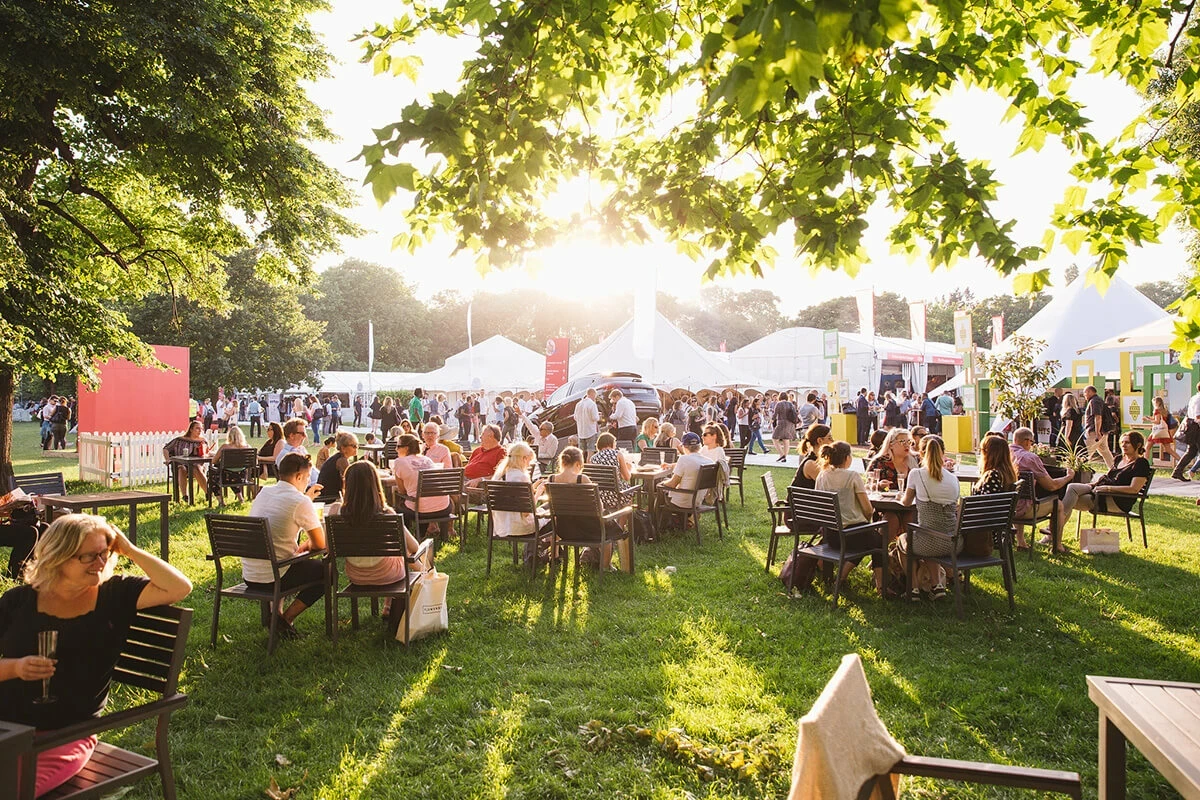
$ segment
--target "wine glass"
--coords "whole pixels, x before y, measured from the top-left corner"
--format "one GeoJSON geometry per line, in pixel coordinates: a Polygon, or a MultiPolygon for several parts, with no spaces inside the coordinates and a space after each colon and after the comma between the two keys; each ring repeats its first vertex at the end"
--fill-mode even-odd
{"type": "MultiPolygon", "coordinates": [[[[57,643],[58,631],[54,630],[38,631],[38,653],[40,657],[54,659],[57,654],[57,643]]],[[[32,702],[39,704],[51,703],[56,701],[55,697],[49,694],[49,686],[50,678],[43,678],[42,683],[42,696],[32,702]]]]}

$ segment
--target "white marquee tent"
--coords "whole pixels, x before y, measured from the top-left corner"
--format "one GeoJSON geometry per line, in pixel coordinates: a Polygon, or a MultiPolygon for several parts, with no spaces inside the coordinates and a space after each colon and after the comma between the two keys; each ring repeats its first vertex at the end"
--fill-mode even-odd
{"type": "Polygon", "coordinates": [[[662,389],[686,388],[691,389],[763,385],[759,378],[717,358],[681,331],[660,313],[655,312],[652,325],[647,325],[644,332],[639,330],[632,319],[617,329],[597,345],[588,348],[570,360],[570,375],[572,379],[582,374],[628,371],[641,375],[644,380],[662,389]]]}
{"type": "Polygon", "coordinates": [[[420,386],[427,390],[455,393],[478,390],[497,391],[536,391],[543,387],[545,372],[545,357],[498,334],[470,348],[447,358],[443,367],[428,373],[413,376],[411,387],[420,386]]]}
{"type": "MultiPolygon", "coordinates": [[[[1126,331],[1170,318],[1164,310],[1120,277],[1115,276],[1104,294],[1088,283],[1084,274],[1062,290],[1043,308],[996,348],[994,352],[1002,352],[1011,347],[1012,337],[1017,335],[1047,342],[1046,347],[1037,358],[1041,361],[1056,360],[1060,363],[1054,382],[1070,377],[1072,360],[1092,360],[1097,374],[1112,376],[1119,372],[1119,351],[1112,349],[1095,349],[1079,355],[1079,351],[1113,335],[1114,331],[1126,331]]],[[[961,377],[930,394],[958,388],[963,382],[961,377]]]]}

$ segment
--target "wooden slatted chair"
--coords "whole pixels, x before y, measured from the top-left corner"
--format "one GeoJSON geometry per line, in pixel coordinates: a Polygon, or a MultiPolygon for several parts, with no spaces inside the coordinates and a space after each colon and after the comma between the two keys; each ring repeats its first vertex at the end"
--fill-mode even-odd
{"type": "Polygon", "coordinates": [[[642,450],[643,456],[643,463],[672,464],[678,459],[678,451],[672,447],[647,447],[642,450]]]}
{"type": "Polygon", "coordinates": [[[744,475],[747,452],[746,448],[731,448],[724,449],[729,461],[730,473],[727,494],[736,486],[739,492],[740,503],[744,508],[744,475]]]}
{"type": "Polygon", "coordinates": [[[587,463],[583,467],[583,473],[603,491],[615,492],[622,500],[622,505],[630,503],[636,504],[640,487],[631,484],[624,489],[620,488],[620,482],[618,468],[612,465],[587,463]]]}
{"type": "Polygon", "coordinates": [[[496,481],[487,481],[482,484],[484,491],[487,510],[487,533],[488,537],[486,575],[490,575],[493,552],[493,544],[498,541],[510,543],[512,547],[512,558],[514,566],[518,564],[518,545],[533,543],[534,556],[532,560],[530,578],[536,576],[538,565],[538,532],[522,535],[496,536],[493,516],[498,512],[529,514],[534,515],[536,529],[538,521],[532,483],[496,481]]]}
{"type": "MultiPolygon", "coordinates": [[[[1098,516],[1120,517],[1125,519],[1128,538],[1132,542],[1132,533],[1131,520],[1136,519],[1140,522],[1144,548],[1148,548],[1148,543],[1144,510],[1144,504],[1148,496],[1153,477],[1153,470],[1150,477],[1146,481],[1141,490],[1135,495],[1097,494],[1095,506],[1092,512],[1092,528],[1096,526],[1098,516]],[[1131,497],[1135,498],[1131,509],[1127,512],[1119,508],[1114,499],[1118,497],[1127,498],[1131,497]]],[[[1081,510],[1077,515],[1077,525],[1076,534],[1078,538],[1082,514],[1081,510]]]]}
{"type": "Polygon", "coordinates": [[[961,578],[954,581],[954,597],[957,617],[961,620],[964,616],[962,596],[969,587],[970,574],[972,570],[996,566],[1001,567],[1010,610],[1015,609],[1013,585],[1009,562],[1002,548],[1000,555],[972,556],[955,552],[965,535],[976,533],[1006,538],[1011,535],[1017,492],[967,496],[960,500],[957,530],[951,534],[920,527],[917,523],[909,523],[904,533],[906,547],[908,586],[912,588],[916,560],[935,561],[961,578]],[[915,532],[949,541],[951,554],[947,556],[923,555],[918,548],[914,550],[913,536],[915,532]]]}
{"type": "Polygon", "coordinates": [[[165,800],[174,800],[177,795],[169,748],[169,725],[171,713],[187,704],[187,696],[177,691],[178,677],[183,663],[192,617],[192,610],[171,606],[142,609],[131,626],[112,676],[112,682],[154,694],[154,698],[128,709],[109,713],[66,727],[36,734],[22,754],[22,782],[18,791],[9,792],[16,784],[16,777],[7,775],[0,758],[0,796],[34,800],[37,754],[86,737],[156,718],[155,757],[151,758],[100,742],[82,770],[62,785],[41,796],[41,800],[78,800],[101,797],[157,771],[165,800]]]}
{"type": "Polygon", "coordinates": [[[1060,499],[1057,493],[1039,496],[1035,474],[1031,471],[1020,471],[1018,475],[1018,502],[1029,502],[1031,509],[1028,515],[1014,517],[1014,525],[1023,527],[1028,526],[1031,532],[1026,540],[1029,547],[1029,557],[1032,561],[1037,543],[1039,526],[1043,522],[1048,522],[1053,540],[1051,547],[1051,553],[1061,542],[1063,533],[1059,528],[1058,523],[1060,499]],[[1039,504],[1051,500],[1050,510],[1037,514],[1039,504]]]}
{"type": "Polygon", "coordinates": [[[384,446],[380,456],[381,462],[380,466],[386,467],[390,467],[392,461],[398,457],[398,444],[396,440],[389,440],[384,441],[384,446]]]}
{"type": "MultiPolygon", "coordinates": [[[[578,574],[580,549],[584,547],[602,548],[628,539],[630,543],[630,570],[632,571],[633,552],[631,525],[621,529],[607,523],[612,522],[619,523],[630,518],[633,512],[633,506],[627,506],[606,512],[601,507],[599,488],[596,484],[561,484],[552,482],[546,484],[554,533],[555,547],[569,547],[574,549],[575,567],[578,574]]],[[[602,564],[599,581],[608,565],[602,564]]]]}
{"type": "Polygon", "coordinates": [[[44,473],[20,475],[15,475],[11,477],[9,491],[19,488],[32,495],[66,494],[64,472],[53,472],[51,473],[44,473]]]}
{"type": "Polygon", "coordinates": [[[407,610],[410,593],[422,577],[421,566],[432,566],[433,539],[424,539],[414,555],[408,556],[403,519],[397,516],[380,516],[364,523],[356,524],[346,517],[332,516],[326,518],[329,579],[326,585],[327,606],[333,610],[332,639],[336,645],[339,630],[337,609],[340,598],[351,599],[351,628],[357,630],[359,626],[358,598],[391,598],[391,611],[386,628],[389,638],[394,638],[402,617],[405,625],[405,641],[408,641],[409,620],[407,610]],[[344,587],[339,588],[337,560],[343,558],[381,558],[402,556],[406,561],[406,575],[398,581],[382,585],[367,585],[350,582],[344,587]]]}
{"type": "MultiPolygon", "coordinates": [[[[312,586],[325,586],[328,577],[282,590],[280,568],[312,558],[323,556],[325,551],[312,550],[284,559],[277,559],[270,537],[269,523],[266,518],[235,515],[209,514],[205,516],[211,551],[208,559],[214,562],[216,574],[216,587],[211,628],[211,646],[216,647],[222,598],[241,599],[257,602],[263,610],[263,621],[269,626],[268,655],[272,654],[278,641],[278,621],[280,617],[280,601],[312,586]],[[258,559],[270,562],[274,578],[272,591],[252,589],[244,582],[225,588],[222,562],[224,558],[258,559]]],[[[326,602],[326,633],[332,633],[331,607],[326,602]]]]}
{"type": "MultiPolygon", "coordinates": [[[[464,490],[464,469],[427,469],[418,471],[418,481],[416,495],[411,497],[404,493],[403,483],[396,482],[396,508],[400,509],[400,504],[413,499],[415,508],[414,535],[420,539],[427,525],[434,523],[452,530],[459,516],[456,512],[464,490]],[[451,501],[446,508],[438,511],[420,512],[420,500],[447,496],[451,501]]],[[[460,529],[460,544],[465,546],[466,538],[465,525],[460,529]]]]}
{"type": "Polygon", "coordinates": [[[615,445],[618,450],[624,450],[627,452],[633,452],[635,448],[634,440],[617,440],[615,445]]]}
{"type": "Polygon", "coordinates": [[[219,506],[224,507],[225,490],[240,488],[252,497],[258,488],[259,465],[257,451],[253,448],[226,448],[221,451],[217,465],[218,469],[214,470],[213,479],[208,482],[207,505],[211,508],[213,495],[217,494],[219,506]]]}
{"type": "Polygon", "coordinates": [[[785,513],[788,509],[787,503],[779,499],[774,481],[773,471],[767,470],[760,478],[763,486],[767,507],[771,522],[771,528],[765,570],[769,573],[772,566],[777,556],[777,546],[780,538],[791,537],[795,539],[793,550],[798,542],[798,535],[793,532],[790,526],[786,524],[785,513]]]}
{"type": "Polygon", "coordinates": [[[658,527],[660,531],[665,528],[671,517],[691,517],[696,532],[697,544],[701,543],[700,519],[703,514],[713,513],[717,523],[718,537],[723,540],[723,528],[720,498],[721,494],[719,465],[709,464],[700,468],[696,486],[689,490],[674,487],[669,489],[664,486],[657,488],[661,495],[656,505],[659,516],[658,527]],[[702,502],[709,491],[714,492],[718,502],[710,503],[702,502]],[[681,505],[673,502],[672,497],[685,496],[688,505],[681,505]]]}
{"type": "Polygon", "coordinates": [[[832,599],[834,609],[838,606],[843,568],[846,563],[870,556],[881,566],[887,564],[886,543],[886,522],[866,523],[849,527],[843,527],[837,493],[788,486],[788,497],[793,535],[800,537],[805,534],[809,535],[808,541],[799,543],[794,549],[795,558],[810,557],[836,566],[832,599]]]}

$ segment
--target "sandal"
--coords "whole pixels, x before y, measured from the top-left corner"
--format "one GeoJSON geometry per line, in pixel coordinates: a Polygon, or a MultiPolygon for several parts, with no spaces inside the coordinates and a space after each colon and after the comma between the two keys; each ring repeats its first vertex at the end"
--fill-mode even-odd
{"type": "Polygon", "coordinates": [[[936,601],[944,599],[947,594],[946,586],[940,585],[934,587],[931,594],[932,600],[936,601]]]}

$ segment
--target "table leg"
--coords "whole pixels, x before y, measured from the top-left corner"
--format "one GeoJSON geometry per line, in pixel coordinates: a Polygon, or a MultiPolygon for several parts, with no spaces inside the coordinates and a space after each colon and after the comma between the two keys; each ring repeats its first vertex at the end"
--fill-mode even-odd
{"type": "Polygon", "coordinates": [[[134,546],[137,546],[137,505],[132,503],[129,506],[129,539],[134,546]]]}
{"type": "Polygon", "coordinates": [[[168,477],[174,502],[178,503],[180,500],[180,488],[178,478],[178,467],[174,464],[168,461],[168,477]]]}
{"type": "Polygon", "coordinates": [[[195,469],[192,464],[188,464],[188,502],[189,506],[194,505],[195,501],[195,494],[194,481],[195,469]]]}
{"type": "Polygon", "coordinates": [[[160,503],[160,556],[163,561],[169,561],[169,532],[168,501],[163,499],[160,503]]]}
{"type": "Polygon", "coordinates": [[[1126,739],[1120,730],[1101,711],[1099,715],[1099,761],[1098,800],[1126,800],[1126,739]]]}

